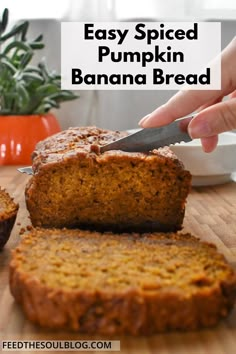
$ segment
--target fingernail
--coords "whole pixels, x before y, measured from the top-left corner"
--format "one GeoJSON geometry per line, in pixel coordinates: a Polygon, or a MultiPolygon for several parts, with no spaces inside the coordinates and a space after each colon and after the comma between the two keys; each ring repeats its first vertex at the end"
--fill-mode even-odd
{"type": "Polygon", "coordinates": [[[147,115],[140,120],[138,124],[141,125],[147,120],[150,115],[149,113],[148,115],[147,115]]]}
{"type": "Polygon", "coordinates": [[[188,128],[188,132],[192,139],[197,138],[201,138],[211,136],[212,134],[210,127],[207,121],[202,121],[195,124],[190,124],[188,128]]]}

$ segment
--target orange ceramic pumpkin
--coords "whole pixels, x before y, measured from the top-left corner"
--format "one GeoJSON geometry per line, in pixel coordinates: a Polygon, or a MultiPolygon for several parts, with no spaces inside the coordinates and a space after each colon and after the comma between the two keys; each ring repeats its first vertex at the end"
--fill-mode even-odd
{"type": "Polygon", "coordinates": [[[60,131],[61,130],[58,122],[55,116],[50,113],[42,115],[32,115],[20,116],[16,115],[8,116],[0,116],[0,165],[27,165],[31,164],[31,155],[37,142],[44,139],[49,136],[60,131]]]}

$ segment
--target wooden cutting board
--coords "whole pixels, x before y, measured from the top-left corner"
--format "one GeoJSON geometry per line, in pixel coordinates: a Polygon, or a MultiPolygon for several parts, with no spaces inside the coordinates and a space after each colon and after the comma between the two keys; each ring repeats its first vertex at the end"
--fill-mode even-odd
{"type": "MultiPolygon", "coordinates": [[[[0,167],[0,185],[6,188],[20,204],[20,208],[15,226],[9,241],[0,255],[0,340],[53,340],[112,339],[96,336],[90,337],[71,333],[46,331],[35,326],[25,319],[20,307],[16,305],[10,293],[8,283],[8,267],[11,249],[15,247],[19,240],[20,229],[30,224],[24,201],[24,189],[29,177],[16,171],[15,165],[8,167],[0,167]]],[[[184,227],[184,231],[190,232],[203,240],[213,242],[235,268],[236,266],[236,183],[232,182],[227,184],[218,186],[193,188],[188,198],[184,227]]],[[[216,328],[186,333],[175,332],[148,337],[141,337],[137,338],[127,337],[112,338],[120,340],[121,353],[144,354],[170,354],[236,354],[236,310],[234,310],[228,318],[220,323],[216,328]]],[[[100,350],[95,353],[102,353],[100,350]]]]}

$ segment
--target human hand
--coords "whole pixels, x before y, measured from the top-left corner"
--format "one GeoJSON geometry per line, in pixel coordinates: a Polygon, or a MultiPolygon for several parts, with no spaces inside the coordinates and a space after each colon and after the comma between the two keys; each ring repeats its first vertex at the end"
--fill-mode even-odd
{"type": "Polygon", "coordinates": [[[208,152],[213,151],[217,145],[218,139],[218,134],[229,130],[236,129],[236,36],[229,45],[224,50],[221,55],[221,68],[222,86],[221,90],[192,90],[180,91],[175,95],[165,104],[157,109],[147,116],[142,119],[139,123],[143,128],[163,126],[168,124],[179,118],[187,115],[196,110],[199,112],[190,122],[188,126],[189,135],[193,138],[200,138],[202,143],[203,151],[208,152]],[[223,97],[229,94],[229,99],[222,102],[223,97]]]}

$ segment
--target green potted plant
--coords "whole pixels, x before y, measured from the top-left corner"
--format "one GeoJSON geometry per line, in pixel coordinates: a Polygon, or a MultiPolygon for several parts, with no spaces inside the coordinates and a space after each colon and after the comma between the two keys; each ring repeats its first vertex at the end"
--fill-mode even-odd
{"type": "Polygon", "coordinates": [[[45,48],[44,47],[42,34],[30,41],[27,37],[27,33],[29,25],[28,21],[21,22],[17,24],[8,32],[6,30],[8,22],[8,9],[4,9],[0,23],[0,165],[7,164],[26,164],[30,163],[30,156],[37,142],[52,134],[60,131],[60,127],[55,116],[51,111],[54,108],[59,108],[60,104],[65,101],[72,100],[78,97],[70,91],[66,90],[61,90],[60,86],[61,80],[61,76],[54,72],[49,70],[43,60],[33,67],[30,63],[35,51],[45,48]]]}

